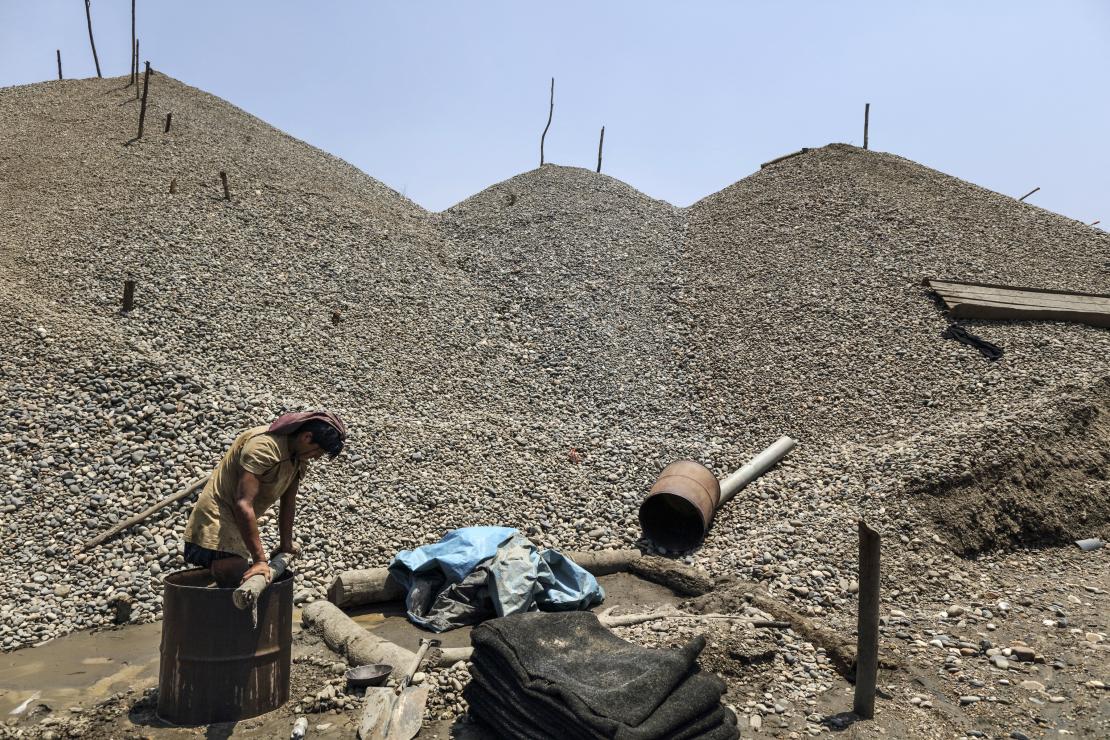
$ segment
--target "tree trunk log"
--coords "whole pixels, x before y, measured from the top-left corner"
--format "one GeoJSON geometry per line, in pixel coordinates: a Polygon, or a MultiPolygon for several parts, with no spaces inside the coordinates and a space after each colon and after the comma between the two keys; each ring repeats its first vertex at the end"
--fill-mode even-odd
{"type": "Polygon", "coordinates": [[[403,648],[368,631],[356,623],[331,602],[321,600],[305,605],[302,610],[302,624],[319,632],[329,648],[342,655],[349,665],[354,666],[373,664],[384,664],[392,667],[391,676],[399,680],[415,657],[415,653],[403,648]]]}
{"type": "Polygon", "coordinates": [[[687,565],[662,557],[650,555],[645,555],[629,563],[629,570],[632,574],[667,587],[678,594],[688,596],[701,596],[713,590],[713,582],[705,572],[687,565]]]}

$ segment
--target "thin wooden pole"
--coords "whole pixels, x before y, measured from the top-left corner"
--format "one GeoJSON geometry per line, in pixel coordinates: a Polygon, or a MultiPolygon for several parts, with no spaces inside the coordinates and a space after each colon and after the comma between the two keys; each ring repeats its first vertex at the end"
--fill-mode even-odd
{"type": "Polygon", "coordinates": [[[57,57],[58,79],[63,80],[62,64],[60,52],[59,48],[56,53],[57,53],[57,57]]]}
{"type": "Polygon", "coordinates": [[[869,134],[869,111],[870,103],[865,103],[865,120],[864,124],[863,147],[865,150],[869,148],[869,144],[868,140],[869,134]]]}
{"type": "Polygon", "coordinates": [[[1033,194],[1040,190],[1040,187],[1038,186],[1024,195],[1019,198],[1019,202],[1024,200],[1033,194]]]}
{"type": "Polygon", "coordinates": [[[1098,225],[1101,221],[1099,220],[1095,220],[1089,224],[1089,226],[1093,226],[1098,225]]]}
{"type": "Polygon", "coordinates": [[[168,133],[170,130],[172,122],[172,116],[173,114],[172,111],[167,113],[165,121],[164,133],[168,133]]]}
{"type": "Polygon", "coordinates": [[[597,173],[601,173],[602,159],[602,153],[604,140],[605,128],[603,125],[601,128],[598,153],[597,169],[597,173]]]}
{"type": "Polygon", "coordinates": [[[161,509],[188,496],[205,485],[210,477],[210,473],[190,483],[186,488],[181,491],[166,497],[142,512],[112,527],[103,533],[77,546],[74,552],[79,552],[98,545],[109,539],[122,531],[143,521],[161,509]]]}
{"type": "Polygon", "coordinates": [[[177,178],[172,178],[169,188],[169,194],[176,194],[177,190],[177,178]]]}
{"type": "Polygon", "coordinates": [[[147,107],[147,98],[150,74],[151,70],[149,60],[145,64],[144,80],[140,112],[137,138],[141,139],[143,135],[144,124],[147,107]]]}
{"type": "Polygon", "coordinates": [[[132,59],[130,80],[130,84],[136,84],[137,80],[137,61],[136,38],[136,0],[132,0],[131,5],[131,47],[132,59]]]}
{"type": "Polygon", "coordinates": [[[91,10],[90,8],[91,0],[85,0],[85,6],[90,43],[96,68],[98,78],[102,77],[101,71],[95,46],[91,21],[91,10]]]}
{"type": "Polygon", "coordinates": [[[541,138],[540,155],[540,165],[544,165],[544,141],[552,120],[553,112],[554,86],[555,81],[552,77],[551,82],[550,104],[549,111],[549,117],[541,138]]]}
{"type": "Polygon", "coordinates": [[[126,280],[124,287],[123,303],[122,312],[127,313],[133,309],[134,299],[135,280],[126,280]]]}
{"type": "Polygon", "coordinates": [[[223,187],[224,197],[225,200],[230,201],[231,199],[227,175],[225,171],[221,171],[219,173],[223,187]]]}
{"type": "MultiPolygon", "coordinates": [[[[139,41],[140,40],[136,39],[135,44],[135,56],[134,67],[136,79],[137,82],[139,62],[140,46],[139,41]]],[[[138,86],[136,83],[135,90],[135,96],[138,100],[140,94],[138,86]]]]}
{"type": "Polygon", "coordinates": [[[859,588],[855,687],[853,712],[861,718],[870,719],[874,717],[874,705],[877,682],[879,630],[880,590],[880,563],[881,541],[879,534],[860,519],[858,523],[859,541],[859,588]]]}

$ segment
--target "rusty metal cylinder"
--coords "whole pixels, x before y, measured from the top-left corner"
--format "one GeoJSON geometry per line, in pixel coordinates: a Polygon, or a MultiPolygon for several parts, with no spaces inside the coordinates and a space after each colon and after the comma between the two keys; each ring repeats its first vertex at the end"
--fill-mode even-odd
{"type": "Polygon", "coordinates": [[[720,485],[711,470],[693,460],[682,460],[669,465],[664,469],[640,507],[639,518],[643,533],[656,544],[669,550],[680,551],[692,549],[702,542],[709,528],[720,499],[720,485]]]}
{"type": "Polygon", "coordinates": [[[257,628],[253,622],[251,611],[235,608],[232,597],[233,588],[216,588],[207,569],[195,569],[171,574],[164,579],[163,620],[157,713],[159,717],[177,725],[199,725],[248,719],[279,708],[288,700],[290,688],[293,598],[293,574],[287,570],[262,593],[257,605],[257,628]]]}

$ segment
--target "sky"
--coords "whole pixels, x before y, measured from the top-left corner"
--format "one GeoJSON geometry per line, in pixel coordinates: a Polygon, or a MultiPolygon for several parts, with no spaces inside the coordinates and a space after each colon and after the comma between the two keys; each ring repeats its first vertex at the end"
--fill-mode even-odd
{"type": "MultiPolygon", "coordinates": [[[[555,109],[544,150],[547,162],[595,168],[600,128],[606,126],[603,170],[651,196],[684,207],[758,170],[760,163],[800,148],[838,142],[862,145],[864,104],[871,103],[870,147],[902,156],[1015,198],[1039,186],[1029,202],[1087,223],[1110,220],[1110,5],[1106,0],[936,0],[925,2],[786,0],[759,2],[657,2],[653,0],[529,2],[417,0],[386,2],[261,0],[136,1],[141,54],[156,69],[227,100],[284,131],[344,159],[430,210],[442,210],[501,180],[538,166],[540,136],[547,120],[550,78],[555,77],[555,109]]],[[[82,0],[0,0],[0,88],[56,78],[55,49],[61,49],[65,77],[95,76],[82,0]]],[[[104,76],[127,74],[130,61],[130,0],[91,0],[93,27],[104,76]]]]}

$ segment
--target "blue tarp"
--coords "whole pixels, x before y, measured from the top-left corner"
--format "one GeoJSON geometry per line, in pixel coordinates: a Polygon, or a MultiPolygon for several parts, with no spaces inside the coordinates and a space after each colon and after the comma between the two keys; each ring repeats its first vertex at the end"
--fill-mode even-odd
{"type": "Polygon", "coordinates": [[[406,605],[410,620],[419,625],[438,632],[500,616],[532,610],[557,611],[587,609],[604,600],[604,591],[592,575],[555,550],[540,550],[515,529],[503,527],[469,527],[451,531],[437,543],[398,553],[389,568],[392,575],[406,590],[406,605]]]}

